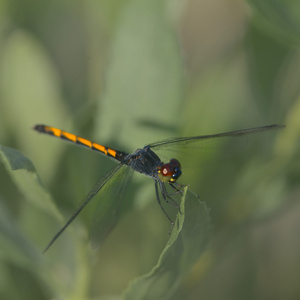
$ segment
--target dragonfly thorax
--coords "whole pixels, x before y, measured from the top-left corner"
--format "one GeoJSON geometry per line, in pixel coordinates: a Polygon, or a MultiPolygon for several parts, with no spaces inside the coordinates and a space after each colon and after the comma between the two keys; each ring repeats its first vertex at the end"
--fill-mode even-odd
{"type": "Polygon", "coordinates": [[[158,166],[162,165],[162,163],[159,157],[147,146],[142,149],[138,149],[135,153],[129,156],[128,159],[127,164],[133,169],[138,172],[146,175],[151,177],[155,177],[155,170],[156,172],[158,166]]]}

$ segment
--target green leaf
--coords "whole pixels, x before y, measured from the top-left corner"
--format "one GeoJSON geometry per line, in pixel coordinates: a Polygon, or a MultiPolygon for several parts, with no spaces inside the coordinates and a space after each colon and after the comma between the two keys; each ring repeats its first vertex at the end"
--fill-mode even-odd
{"type": "Polygon", "coordinates": [[[125,293],[124,299],[134,300],[159,299],[169,299],[175,291],[179,284],[183,275],[186,273],[197,260],[205,249],[210,231],[210,223],[209,212],[205,204],[199,200],[198,196],[185,187],[181,202],[181,213],[178,213],[177,219],[168,242],[161,254],[157,263],[149,273],[133,281],[130,287],[125,293]]]}
{"type": "Polygon", "coordinates": [[[260,28],[268,32],[273,36],[278,39],[284,40],[288,40],[294,44],[299,45],[300,39],[300,1],[285,1],[279,0],[275,1],[271,0],[266,1],[252,0],[248,0],[255,13],[256,22],[260,28]]]}
{"type": "Polygon", "coordinates": [[[0,203],[0,232],[1,258],[5,257],[12,262],[16,263],[19,265],[25,265],[30,266],[33,259],[36,263],[40,262],[38,259],[40,254],[29,240],[25,238],[23,234],[20,229],[15,223],[13,218],[8,211],[2,201],[0,203]],[[22,249],[22,251],[19,250],[22,249]]]}
{"type": "Polygon", "coordinates": [[[55,218],[60,221],[64,220],[54,203],[49,194],[44,188],[36,171],[34,166],[30,160],[20,152],[18,150],[3,146],[0,146],[0,158],[4,164],[9,174],[16,185],[20,191],[31,204],[45,212],[47,214],[55,218]]]}
{"type": "Polygon", "coordinates": [[[133,147],[141,146],[154,139],[160,139],[173,134],[179,123],[174,124],[174,118],[180,114],[183,91],[183,74],[178,46],[174,33],[166,19],[167,8],[166,1],[156,0],[149,1],[131,0],[123,7],[115,34],[112,41],[109,68],[107,72],[105,93],[96,116],[97,123],[96,128],[97,132],[101,132],[101,138],[108,140],[113,137],[121,145],[133,147]]]}
{"type": "Polygon", "coordinates": [[[31,154],[43,177],[51,178],[56,171],[56,165],[61,149],[58,148],[56,144],[40,137],[30,129],[36,124],[41,123],[52,124],[58,126],[62,121],[66,122],[68,114],[61,93],[61,79],[56,69],[52,58],[45,46],[34,34],[31,35],[29,31],[19,29],[12,32],[1,44],[1,58],[0,79],[1,101],[0,105],[2,113],[0,121],[1,125],[6,128],[4,133],[9,137],[18,140],[18,147],[27,153],[31,154]],[[44,148],[48,150],[46,160],[41,151],[41,147],[32,147],[39,143],[43,143],[44,148]]]}

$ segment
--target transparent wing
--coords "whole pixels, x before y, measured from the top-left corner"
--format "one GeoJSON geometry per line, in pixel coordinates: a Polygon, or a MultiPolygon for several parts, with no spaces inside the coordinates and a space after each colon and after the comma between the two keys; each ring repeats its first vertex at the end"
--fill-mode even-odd
{"type": "Polygon", "coordinates": [[[101,190],[97,196],[100,200],[95,202],[94,215],[91,226],[91,239],[92,247],[98,246],[106,237],[109,233],[114,227],[118,221],[124,214],[130,206],[132,202],[128,201],[127,202],[123,201],[126,192],[133,175],[134,170],[126,165],[122,165],[116,171],[110,179],[101,190]]]}
{"type": "Polygon", "coordinates": [[[121,165],[123,164],[118,164],[118,165],[109,171],[92,189],[84,199],[80,205],[68,220],[64,226],[58,231],[44,250],[43,253],[47,251],[51,246],[64,231],[86,206],[95,196],[107,183],[113,179],[116,174],[119,174],[125,172],[125,170],[129,169],[128,167],[121,165]]]}
{"type": "Polygon", "coordinates": [[[183,146],[184,147],[188,145],[193,144],[202,143],[203,139],[205,142],[214,140],[215,142],[215,138],[222,138],[235,137],[246,136],[250,134],[257,133],[265,132],[265,131],[283,128],[286,127],[283,125],[269,125],[267,126],[259,127],[228,132],[224,133],[209,135],[197,136],[193,137],[173,138],[160,141],[149,144],[150,148],[157,148],[159,147],[160,149],[165,148],[173,147],[173,143],[181,147],[183,146]]]}
{"type": "Polygon", "coordinates": [[[271,125],[267,126],[259,127],[254,128],[217,134],[192,137],[176,138],[166,140],[153,143],[148,146],[165,162],[172,158],[178,159],[181,163],[182,168],[184,173],[186,167],[195,166],[193,167],[201,166],[224,160],[234,157],[243,150],[248,150],[254,152],[268,142],[268,138],[271,132],[285,127],[281,125],[271,125]]]}

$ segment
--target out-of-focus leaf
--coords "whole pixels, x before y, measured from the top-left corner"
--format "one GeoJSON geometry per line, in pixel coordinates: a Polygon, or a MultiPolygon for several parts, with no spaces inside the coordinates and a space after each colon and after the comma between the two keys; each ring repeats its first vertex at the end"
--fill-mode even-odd
{"type": "Polygon", "coordinates": [[[0,200],[0,246],[1,244],[0,256],[3,260],[3,256],[7,259],[16,264],[31,266],[33,258],[37,264],[39,261],[38,259],[40,254],[30,242],[24,236],[21,231],[16,225],[12,217],[0,200]]]}
{"type": "Polygon", "coordinates": [[[226,300],[245,299],[296,299],[300,298],[299,285],[300,268],[299,257],[300,245],[299,236],[300,224],[299,219],[300,205],[299,200],[299,193],[294,195],[295,199],[289,203],[284,205],[273,215],[268,218],[256,223],[249,223],[245,226],[241,226],[226,236],[226,241],[224,244],[224,237],[216,243],[221,248],[214,251],[219,257],[212,266],[212,268],[205,278],[199,277],[199,281],[194,283],[195,288],[192,294],[184,299],[193,300],[200,299],[211,300],[222,299],[226,300]]]}
{"type": "Polygon", "coordinates": [[[57,126],[61,125],[61,120],[66,120],[67,114],[60,92],[60,79],[47,52],[36,38],[28,32],[21,30],[16,30],[3,42],[1,54],[0,82],[1,98],[0,108],[4,113],[1,117],[0,123],[6,128],[4,134],[9,134],[13,133],[18,142],[18,146],[35,158],[35,162],[39,167],[39,172],[45,176],[51,177],[55,169],[59,150],[55,143],[39,137],[31,129],[36,123],[43,123],[57,126]],[[43,144],[43,149],[48,148],[47,158],[46,160],[41,148],[37,146],[38,140],[43,144]]]}
{"type": "Polygon", "coordinates": [[[300,117],[299,119],[300,111],[300,94],[292,107],[291,106],[290,112],[287,117],[286,124],[288,129],[281,133],[277,141],[275,150],[277,155],[278,154],[282,156],[280,157],[286,161],[290,159],[299,151],[300,145],[300,138],[299,140],[300,132],[300,117]]]}
{"type": "Polygon", "coordinates": [[[102,138],[108,140],[114,138],[119,145],[136,146],[142,146],[153,139],[153,132],[158,140],[172,134],[177,125],[174,119],[180,112],[183,90],[183,81],[179,50],[175,37],[166,19],[167,9],[166,1],[156,0],[149,1],[131,0],[123,7],[115,34],[112,42],[109,68],[107,72],[106,87],[103,99],[96,116],[96,130],[101,133],[102,138]]]}
{"type": "Polygon", "coordinates": [[[300,1],[285,1],[281,0],[277,1],[267,0],[268,1],[252,0],[248,0],[255,13],[255,17],[256,23],[261,29],[268,32],[273,36],[278,39],[284,40],[294,44],[295,43],[299,46],[300,40],[300,1]]]}
{"type": "Polygon", "coordinates": [[[43,211],[47,214],[55,218],[60,221],[64,220],[63,219],[60,213],[57,209],[53,201],[48,193],[44,188],[37,173],[36,172],[34,166],[30,160],[20,152],[17,150],[3,146],[0,146],[0,157],[6,168],[11,177],[19,189],[28,201],[35,206],[43,211]]]}

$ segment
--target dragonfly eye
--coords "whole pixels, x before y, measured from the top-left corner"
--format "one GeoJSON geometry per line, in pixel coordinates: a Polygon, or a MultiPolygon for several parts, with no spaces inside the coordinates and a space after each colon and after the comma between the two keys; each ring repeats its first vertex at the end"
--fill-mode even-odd
{"type": "Polygon", "coordinates": [[[178,160],[174,159],[171,159],[169,163],[165,164],[162,165],[158,171],[159,178],[163,181],[166,182],[174,182],[178,179],[181,174],[181,166],[178,160]]]}
{"type": "Polygon", "coordinates": [[[174,169],[174,173],[172,175],[172,179],[171,177],[170,182],[174,182],[179,178],[182,173],[180,168],[179,167],[175,167],[174,169]]]}
{"type": "Polygon", "coordinates": [[[181,166],[180,162],[176,159],[171,159],[170,161],[170,165],[171,163],[174,167],[175,169],[176,167],[180,169],[181,167],[181,166]]]}

